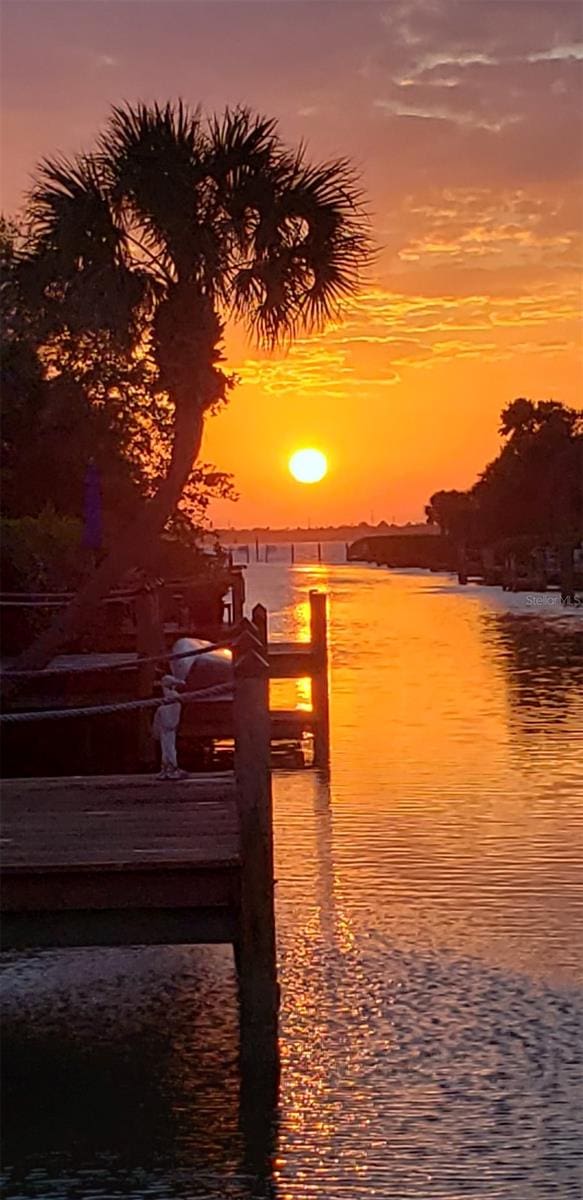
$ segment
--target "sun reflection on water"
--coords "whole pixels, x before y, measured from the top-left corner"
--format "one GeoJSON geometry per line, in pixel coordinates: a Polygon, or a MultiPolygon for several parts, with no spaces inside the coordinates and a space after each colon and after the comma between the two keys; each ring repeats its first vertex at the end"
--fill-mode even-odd
{"type": "MultiPolygon", "coordinates": [[[[576,623],[552,627],[506,611],[492,590],[458,589],[449,579],[386,572],[348,565],[267,563],[248,569],[248,599],[267,603],[273,638],[309,638],[309,588],[330,590],[331,760],[329,776],[312,770],[274,772],[278,960],[282,995],[280,1028],[282,1073],[279,1109],[268,1117],[261,1172],[252,1167],[238,1103],[236,984],[231,953],[222,947],[30,956],[8,967],[11,1029],[18,1052],[12,1065],[22,1127],[33,1131],[34,1148],[9,1141],[16,1164],[12,1196],[114,1195],[237,1200],[451,1200],[471,1196],[486,1200],[579,1200],[581,1194],[583,973],[580,932],[583,918],[583,643],[576,623]],[[87,1094],[77,1086],[80,1066],[92,1082],[87,1094]]],[[[309,680],[273,681],[272,693],[281,708],[309,705],[309,680]]]]}

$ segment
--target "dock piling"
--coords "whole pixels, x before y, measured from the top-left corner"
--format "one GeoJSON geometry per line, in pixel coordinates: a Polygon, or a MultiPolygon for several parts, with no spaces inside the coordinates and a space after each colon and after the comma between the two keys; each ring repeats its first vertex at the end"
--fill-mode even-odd
{"type": "Polygon", "coordinates": [[[275,1077],[278,1069],[277,1044],[278,989],[276,967],[272,809],[270,754],[269,668],[261,631],[245,618],[234,651],[235,688],[234,693],[235,771],[240,837],[240,895],[236,960],[239,977],[241,1066],[244,1074],[255,1071],[275,1077]]]}
{"type": "Polygon", "coordinates": [[[233,574],[231,585],[232,599],[232,614],[233,624],[238,624],[243,617],[245,594],[245,582],[242,569],[240,569],[233,574]]]}
{"type": "Polygon", "coordinates": [[[327,594],[313,590],[309,592],[311,640],[314,658],[314,665],[312,673],[312,706],[314,717],[314,760],[317,767],[327,768],[329,761],[330,734],[329,729],[329,690],[327,608],[327,594]]]}
{"type": "Polygon", "coordinates": [[[264,647],[267,647],[268,639],[268,617],[267,610],[263,604],[257,602],[252,611],[252,623],[256,630],[264,647]]]}

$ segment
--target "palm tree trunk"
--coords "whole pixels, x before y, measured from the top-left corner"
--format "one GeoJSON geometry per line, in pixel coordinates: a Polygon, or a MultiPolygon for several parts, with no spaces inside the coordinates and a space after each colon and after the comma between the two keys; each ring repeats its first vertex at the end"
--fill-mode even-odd
{"type": "Polygon", "coordinates": [[[155,495],[122,534],[115,545],[87,583],[79,591],[64,610],[60,611],[54,621],[19,657],[16,664],[17,670],[41,670],[68,643],[85,630],[100,603],[131,568],[139,564],[146,555],[152,539],[158,536],[175,510],[199,452],[203,433],[203,407],[189,399],[189,403],[177,407],[175,431],[171,459],[168,472],[155,495]]]}

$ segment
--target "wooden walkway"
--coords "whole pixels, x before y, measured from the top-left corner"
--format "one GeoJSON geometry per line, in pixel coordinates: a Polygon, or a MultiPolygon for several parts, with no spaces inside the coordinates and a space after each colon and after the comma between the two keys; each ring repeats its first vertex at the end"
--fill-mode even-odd
{"type": "Polygon", "coordinates": [[[114,945],[235,941],[240,869],[239,829],[234,774],[198,775],[178,783],[141,776],[12,780],[3,784],[2,858],[3,862],[3,944],[10,947],[47,946],[114,945]]]}
{"type": "Polygon", "coordinates": [[[277,1025],[278,991],[276,966],[270,754],[269,669],[260,630],[246,620],[234,648],[234,697],[231,705],[235,739],[235,773],[209,774],[174,782],[139,776],[9,780],[3,785],[2,857],[3,861],[2,940],[5,948],[101,946],[227,942],[234,947],[239,982],[242,1066],[252,1070],[258,1063],[275,1077],[277,1069],[277,1025]]]}

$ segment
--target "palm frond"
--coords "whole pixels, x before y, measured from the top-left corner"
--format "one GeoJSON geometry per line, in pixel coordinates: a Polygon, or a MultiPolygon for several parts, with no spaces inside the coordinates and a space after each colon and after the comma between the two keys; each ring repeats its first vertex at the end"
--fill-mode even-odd
{"type": "Polygon", "coordinates": [[[76,264],[80,258],[90,264],[117,261],[123,256],[123,231],[115,221],[110,206],[106,188],[96,160],[88,155],[71,160],[61,157],[43,160],[37,181],[30,195],[29,212],[33,245],[37,252],[58,254],[64,266],[76,264]]]}
{"type": "Polygon", "coordinates": [[[57,298],[80,303],[79,314],[96,322],[105,307],[129,322],[172,292],[196,297],[243,319],[261,341],[273,344],[301,330],[320,327],[356,289],[371,255],[369,225],[360,184],[347,159],[311,164],[304,144],[291,154],[280,139],[275,121],[242,107],[227,109],[223,116],[203,121],[200,113],[181,102],[115,107],[95,154],[70,161],[61,158],[44,164],[30,202],[36,254],[48,276],[58,279],[57,298]]]}
{"type": "Polygon", "coordinates": [[[149,271],[135,264],[129,249],[123,224],[117,220],[111,204],[101,163],[91,155],[71,160],[60,158],[44,161],[30,198],[29,211],[31,234],[28,276],[42,292],[46,315],[72,329],[107,329],[131,340],[140,314],[154,299],[155,283],[149,271]]]}
{"type": "Polygon", "coordinates": [[[343,159],[313,166],[305,162],[305,149],[302,145],[293,157],[277,149],[269,170],[262,172],[247,189],[247,238],[240,246],[244,260],[233,276],[233,304],[237,314],[243,316],[262,341],[272,344],[291,337],[300,329],[316,329],[336,314],[342,301],[358,288],[362,272],[372,257],[369,223],[359,182],[348,162],[343,159]]]}
{"type": "Polygon", "coordinates": [[[150,252],[158,257],[167,273],[183,276],[188,272],[198,249],[203,214],[201,201],[205,183],[204,142],[199,114],[180,102],[163,105],[114,107],[108,127],[100,140],[100,150],[109,173],[112,198],[119,210],[129,207],[132,219],[150,252]]]}
{"type": "Polygon", "coordinates": [[[220,202],[226,206],[236,200],[245,181],[271,168],[275,154],[279,148],[276,120],[253,114],[247,107],[226,108],[221,120],[216,116],[209,120],[207,128],[207,141],[208,149],[207,168],[209,175],[218,187],[220,202]]]}

